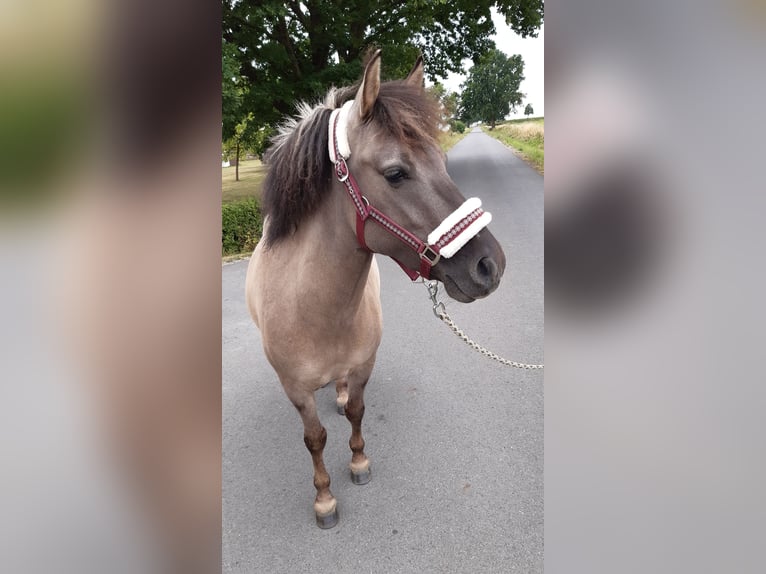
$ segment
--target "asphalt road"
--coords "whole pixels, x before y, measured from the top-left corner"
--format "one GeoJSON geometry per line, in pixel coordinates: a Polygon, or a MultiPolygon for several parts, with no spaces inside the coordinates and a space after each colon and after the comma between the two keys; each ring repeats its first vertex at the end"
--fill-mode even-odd
{"type": "MultiPolygon", "coordinates": [[[[365,486],[352,485],[348,474],[350,424],[335,412],[333,385],[318,391],[319,414],[329,435],[324,457],[339,506],[340,522],[333,530],[321,530],[314,525],[311,459],[302,441],[302,425],[263,354],[259,334],[243,303],[246,260],[223,266],[223,571],[227,573],[394,573],[455,572],[460,573],[543,572],[543,373],[500,366],[471,350],[433,316],[424,286],[411,283],[393,262],[380,256],[384,331],[376,366],[365,393],[366,407],[363,432],[374,478],[365,486]]],[[[449,172],[466,197],[479,196],[494,218],[490,228],[504,248],[508,262],[502,284],[490,298],[469,304],[447,303],[448,313],[476,340],[511,360],[543,363],[543,178],[497,141],[475,129],[449,152],[449,172]]]]}

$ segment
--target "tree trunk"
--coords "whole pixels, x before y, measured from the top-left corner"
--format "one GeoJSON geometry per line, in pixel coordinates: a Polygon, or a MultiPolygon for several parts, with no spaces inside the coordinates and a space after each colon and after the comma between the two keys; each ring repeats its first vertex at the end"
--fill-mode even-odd
{"type": "Polygon", "coordinates": [[[236,149],[235,170],[235,181],[239,182],[239,165],[240,147],[240,143],[238,138],[237,140],[236,149]]]}

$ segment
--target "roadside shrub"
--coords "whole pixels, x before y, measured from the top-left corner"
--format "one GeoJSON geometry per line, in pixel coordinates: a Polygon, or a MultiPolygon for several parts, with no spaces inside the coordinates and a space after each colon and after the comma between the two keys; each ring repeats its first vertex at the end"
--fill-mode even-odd
{"type": "Polygon", "coordinates": [[[453,132],[460,133],[464,133],[464,132],[466,128],[465,124],[461,121],[459,120],[454,120],[451,124],[451,129],[453,132]]]}
{"type": "Polygon", "coordinates": [[[257,201],[253,198],[248,198],[239,201],[222,204],[222,255],[228,255],[248,252],[254,249],[262,233],[262,218],[257,201]]]}

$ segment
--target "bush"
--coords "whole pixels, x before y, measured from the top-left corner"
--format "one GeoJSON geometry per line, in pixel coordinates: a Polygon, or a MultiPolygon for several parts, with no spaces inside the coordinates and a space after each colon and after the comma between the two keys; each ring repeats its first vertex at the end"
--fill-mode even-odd
{"type": "Polygon", "coordinates": [[[461,121],[459,120],[455,120],[451,122],[451,126],[450,126],[452,131],[458,133],[464,133],[464,132],[466,128],[465,124],[461,121]]]}
{"type": "Polygon", "coordinates": [[[262,218],[257,201],[253,197],[234,202],[222,204],[222,255],[229,255],[252,251],[260,238],[262,231],[262,218]]]}

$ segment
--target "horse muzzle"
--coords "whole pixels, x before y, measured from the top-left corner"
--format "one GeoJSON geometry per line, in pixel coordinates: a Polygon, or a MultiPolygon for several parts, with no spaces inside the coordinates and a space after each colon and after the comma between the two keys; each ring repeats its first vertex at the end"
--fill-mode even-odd
{"type": "Polygon", "coordinates": [[[448,295],[458,301],[468,303],[487,296],[496,290],[505,271],[506,259],[503,251],[496,239],[488,230],[484,229],[481,233],[474,237],[453,257],[449,259],[441,259],[431,272],[432,278],[441,281],[444,285],[448,295]]]}

